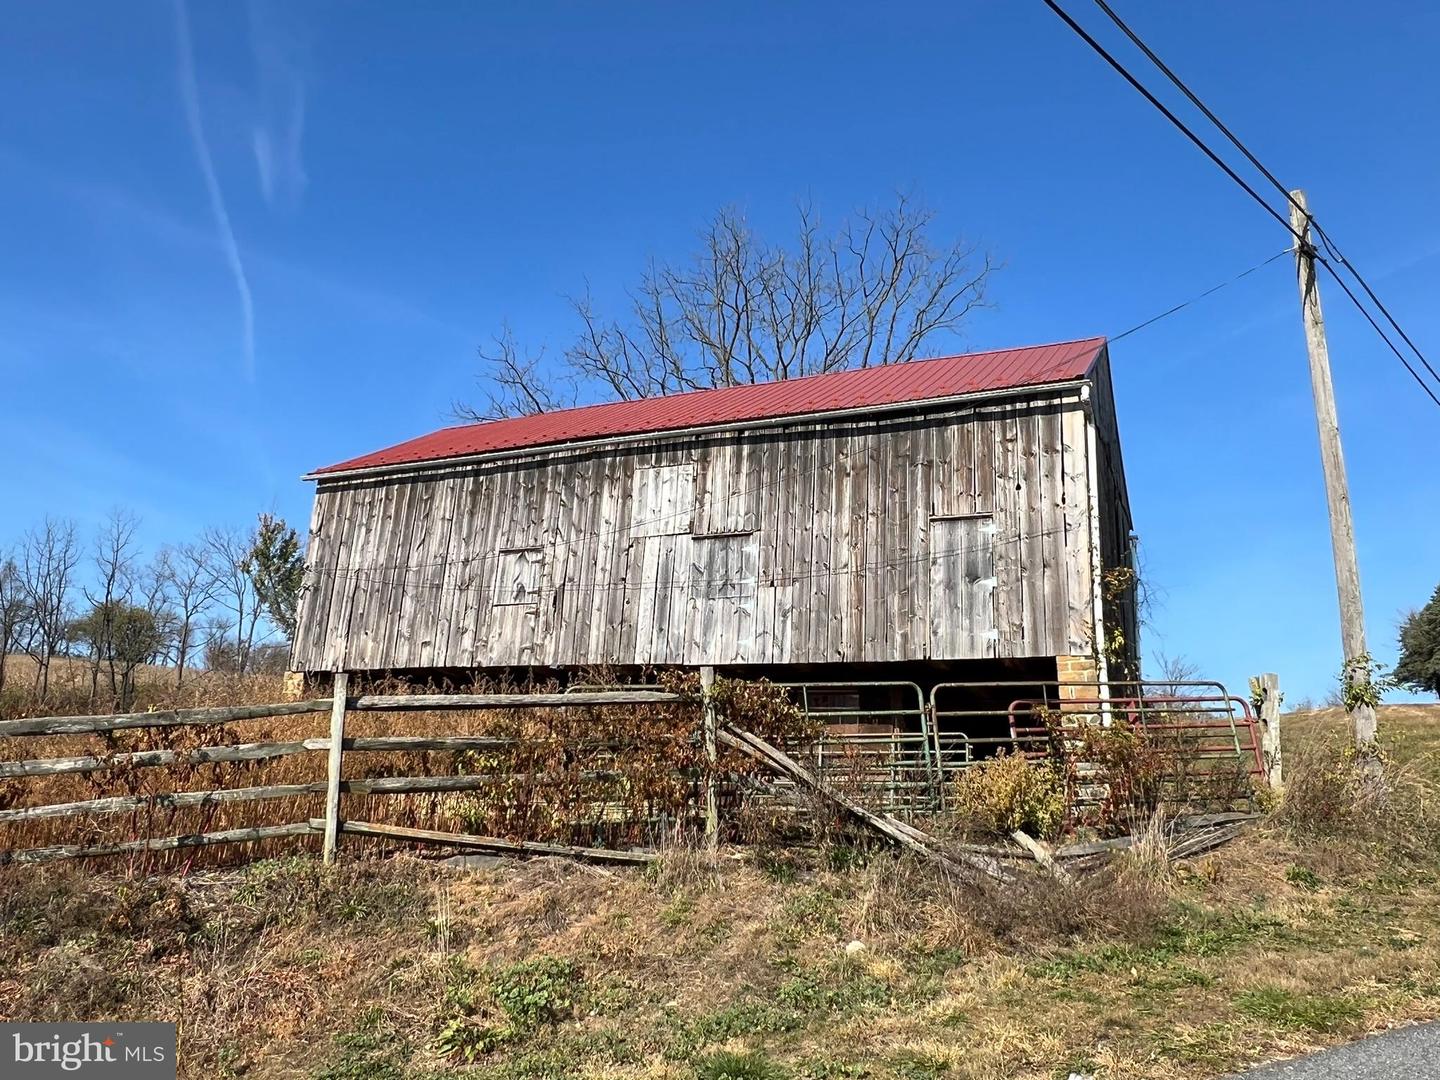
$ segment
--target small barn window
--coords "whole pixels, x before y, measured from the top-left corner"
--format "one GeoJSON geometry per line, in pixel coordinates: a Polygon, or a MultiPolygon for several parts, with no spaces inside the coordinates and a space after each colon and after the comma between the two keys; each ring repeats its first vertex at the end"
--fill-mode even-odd
{"type": "Polygon", "coordinates": [[[537,548],[522,548],[518,549],[503,549],[498,553],[493,602],[495,606],[533,606],[539,603],[543,566],[543,552],[537,548]]]}
{"type": "Polygon", "coordinates": [[[757,464],[753,459],[756,449],[748,443],[737,440],[712,446],[702,456],[697,468],[696,481],[695,533],[709,535],[755,531],[760,499],[760,489],[750,470],[757,464]]]}
{"type": "Polygon", "coordinates": [[[752,533],[696,536],[693,543],[693,561],[690,577],[690,594],[697,600],[727,600],[742,604],[754,602],[758,577],[758,546],[752,533]]]}
{"type": "Polygon", "coordinates": [[[632,491],[631,536],[659,536],[690,533],[695,503],[695,465],[690,462],[640,467],[635,471],[632,491]]]}

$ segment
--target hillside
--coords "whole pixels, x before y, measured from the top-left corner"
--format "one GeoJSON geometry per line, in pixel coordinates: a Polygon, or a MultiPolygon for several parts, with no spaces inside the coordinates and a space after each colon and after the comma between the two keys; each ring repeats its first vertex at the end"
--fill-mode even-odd
{"type": "Polygon", "coordinates": [[[310,1077],[314,1080],[393,1080],[467,1073],[479,1077],[1022,1077],[1204,1077],[1440,1012],[1440,854],[1432,798],[1440,708],[1388,707],[1380,717],[1395,756],[1394,829],[1327,817],[1326,761],[1314,748],[1341,724],[1333,713],[1287,717],[1293,804],[1272,823],[1213,855],[1166,868],[1141,856],[1118,860],[1112,872],[1068,887],[1049,880],[1010,892],[947,880],[886,852],[725,851],[717,861],[679,849],[649,871],[601,869],[552,860],[492,863],[464,872],[411,856],[353,861],[329,872],[307,857],[142,881],[70,868],[4,869],[0,885],[0,1012],[7,1020],[151,1016],[180,1022],[182,1076],[310,1077]]]}

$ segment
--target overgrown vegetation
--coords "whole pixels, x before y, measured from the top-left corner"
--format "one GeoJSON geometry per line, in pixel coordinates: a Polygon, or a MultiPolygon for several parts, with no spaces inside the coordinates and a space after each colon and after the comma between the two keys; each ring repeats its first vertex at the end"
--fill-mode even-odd
{"type": "MultiPolygon", "coordinates": [[[[351,714],[347,731],[353,735],[489,735],[503,742],[482,752],[377,752],[347,759],[347,777],[472,775],[485,780],[474,792],[393,796],[345,795],[345,816],[358,820],[594,846],[653,846],[693,835],[701,826],[701,793],[709,763],[699,733],[698,677],[667,674],[662,685],[692,698],[680,704],[486,712],[351,714]]],[[[194,728],[133,729],[94,735],[0,738],[0,756],[23,759],[86,755],[115,763],[101,770],[0,779],[0,811],[119,796],[151,799],[137,809],[85,818],[63,817],[0,821],[0,851],[84,842],[94,844],[307,820],[320,812],[320,793],[182,809],[166,804],[165,793],[282,785],[317,785],[325,779],[325,757],[317,752],[262,760],[204,763],[186,755],[199,747],[257,742],[293,743],[326,735],[327,717],[316,713],[194,728]],[[174,764],[147,768],[123,756],[154,749],[177,752],[174,764]]],[[[781,690],[766,683],[721,680],[713,690],[719,717],[781,744],[806,743],[818,730],[781,690]]],[[[277,678],[206,673],[179,687],[162,678],[141,679],[141,702],[172,707],[275,701],[282,695],[277,678]]],[[[253,850],[233,845],[192,852],[137,855],[131,866],[142,872],[177,865],[235,863],[296,848],[269,840],[253,850]]],[[[462,686],[413,686],[389,679],[370,684],[375,692],[404,693],[438,689],[483,692],[511,691],[523,688],[486,681],[462,686]]],[[[731,785],[760,768],[752,759],[723,748],[717,765],[731,785]]],[[[84,668],[74,667],[75,712],[87,712],[84,668]]],[[[584,677],[602,683],[614,680],[608,672],[595,670],[584,677]]],[[[522,689],[559,689],[551,683],[522,689]]]]}
{"type": "Polygon", "coordinates": [[[1151,712],[1143,725],[1117,715],[1104,725],[1092,716],[1045,709],[1034,714],[1031,740],[1022,751],[1005,752],[962,771],[953,785],[952,810],[962,830],[982,837],[1004,837],[1018,830],[1040,839],[1054,839],[1067,830],[1112,837],[1143,829],[1154,819],[1186,813],[1251,808],[1258,799],[1250,756],[1235,750],[1230,732],[1221,725],[1212,735],[1196,731],[1196,714],[1151,712]]]}
{"type": "Polygon", "coordinates": [[[1380,717],[1388,745],[1384,807],[1345,816],[1343,716],[1288,717],[1290,794],[1272,823],[1208,857],[1157,867],[1145,855],[1117,857],[1103,870],[1067,884],[1038,871],[1007,887],[945,874],[884,849],[833,858],[829,850],[771,849],[752,857],[675,847],[649,870],[610,870],[544,859],[462,874],[411,858],[351,858],[328,870],[307,856],[264,861],[242,869],[137,878],[114,866],[0,867],[0,1018],[55,1021],[107,1017],[176,1019],[185,1077],[307,1077],[311,1080],[428,1080],[457,1074],[479,1078],[912,1077],[1048,1079],[1078,1070],[1101,1079],[1219,1077],[1256,1058],[1281,1056],[1440,1011],[1440,845],[1433,827],[1438,735],[1431,711],[1386,707],[1380,717]]]}
{"type": "Polygon", "coordinates": [[[1002,753],[982,764],[962,771],[955,783],[954,807],[957,818],[972,830],[989,837],[1004,837],[1019,829],[1037,838],[1054,838],[1065,823],[1068,804],[1066,775],[1057,764],[1049,760],[1034,761],[1019,753],[1002,753]]]}

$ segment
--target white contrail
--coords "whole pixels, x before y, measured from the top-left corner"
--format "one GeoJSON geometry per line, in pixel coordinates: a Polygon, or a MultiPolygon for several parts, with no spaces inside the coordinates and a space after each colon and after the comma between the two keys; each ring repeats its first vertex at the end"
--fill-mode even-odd
{"type": "Polygon", "coordinates": [[[255,371],[254,313],[252,295],[204,131],[197,86],[188,17],[185,0],[175,0],[179,64],[178,73],[182,100],[194,149],[206,186],[221,245],[235,281],[242,309],[245,376],[253,381],[255,371]]]}
{"type": "Polygon", "coordinates": [[[308,182],[303,163],[303,140],[306,111],[306,89],[303,58],[305,50],[294,21],[260,0],[249,0],[250,43],[255,66],[258,95],[258,119],[252,130],[252,143],[262,194],[268,206],[289,209],[297,208],[308,182]]]}

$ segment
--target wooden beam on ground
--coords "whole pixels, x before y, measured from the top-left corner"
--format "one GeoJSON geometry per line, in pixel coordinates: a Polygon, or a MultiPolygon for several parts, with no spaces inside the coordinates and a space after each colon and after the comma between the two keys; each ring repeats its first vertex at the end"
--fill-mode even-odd
{"type": "Polygon", "coordinates": [[[1010,875],[992,859],[945,849],[941,842],[911,825],[889,815],[874,812],[833,788],[778,749],[759,737],[726,724],[717,731],[719,741],[756,759],[838,805],[870,827],[904,848],[928,860],[951,865],[955,868],[978,870],[1001,881],[1010,881],[1010,875]]]}
{"type": "MultiPolygon", "coordinates": [[[[1167,855],[1172,858],[1180,858],[1208,849],[1206,845],[1213,834],[1224,834],[1211,847],[1219,845],[1239,835],[1245,828],[1264,817],[1260,814],[1236,812],[1219,812],[1207,814],[1190,815],[1175,819],[1168,828],[1167,855]]],[[[1066,845],[1053,851],[1053,858],[1060,860],[1080,859],[1130,848],[1138,842],[1134,834],[1111,839],[1066,845]]]]}
{"type": "Polygon", "coordinates": [[[363,695],[351,701],[350,708],[360,711],[403,711],[532,708],[569,708],[605,705],[628,705],[693,703],[695,699],[688,696],[655,690],[615,690],[570,693],[363,695]]]}
{"type": "Polygon", "coordinates": [[[1058,865],[1053,853],[1048,847],[1026,833],[1022,830],[1017,829],[1010,834],[1012,839],[1029,853],[1037,863],[1058,879],[1066,881],[1070,880],[1070,875],[1058,865]]]}
{"type": "Polygon", "coordinates": [[[1066,860],[1082,858],[1126,849],[1134,845],[1136,837],[1128,835],[1119,838],[1066,845],[1053,852],[1053,858],[1066,860]]]}
{"type": "Polygon", "coordinates": [[[1167,856],[1171,859],[1187,858],[1210,851],[1236,838],[1248,828],[1249,822],[1241,821],[1232,824],[1186,831],[1173,839],[1167,849],[1167,856]]]}
{"type": "Polygon", "coordinates": [[[20,850],[0,853],[0,862],[33,863],[63,859],[108,856],[150,851],[162,851],[308,835],[314,830],[308,821],[290,824],[245,828],[90,846],[66,845],[20,850]]]}
{"type": "Polygon", "coordinates": [[[238,721],[324,712],[332,708],[331,698],[295,702],[172,710],[109,715],[45,717],[0,721],[0,737],[31,735],[53,735],[78,734],[129,729],[211,725],[238,721]]]}
{"type": "MultiPolygon", "coordinates": [[[[512,841],[499,838],[468,834],[443,832],[389,825],[344,821],[340,827],[342,832],[357,835],[482,849],[508,854],[542,856],[562,856],[596,861],[617,862],[637,865],[652,862],[659,857],[655,852],[591,848],[530,841],[512,841]]],[[[319,826],[324,822],[317,818],[312,824],[319,826]]]]}

